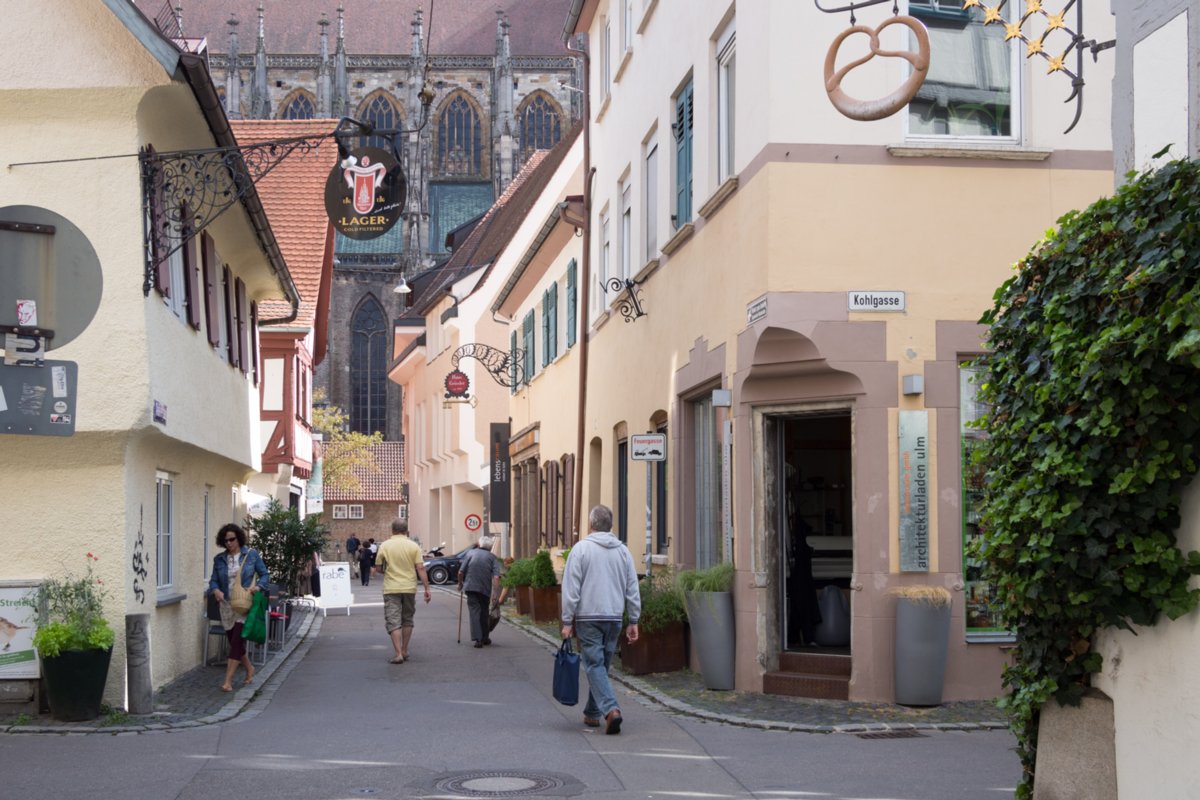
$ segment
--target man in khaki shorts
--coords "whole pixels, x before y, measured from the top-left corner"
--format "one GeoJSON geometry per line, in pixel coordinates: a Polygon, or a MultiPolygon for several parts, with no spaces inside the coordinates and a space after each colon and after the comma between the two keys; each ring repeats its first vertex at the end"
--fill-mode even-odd
{"type": "Polygon", "coordinates": [[[409,657],[409,643],[412,635],[417,581],[418,576],[424,588],[425,603],[430,603],[431,595],[420,547],[409,538],[407,520],[395,519],[391,526],[393,536],[379,546],[374,569],[384,577],[383,589],[385,624],[396,654],[389,663],[400,664],[409,657]]]}

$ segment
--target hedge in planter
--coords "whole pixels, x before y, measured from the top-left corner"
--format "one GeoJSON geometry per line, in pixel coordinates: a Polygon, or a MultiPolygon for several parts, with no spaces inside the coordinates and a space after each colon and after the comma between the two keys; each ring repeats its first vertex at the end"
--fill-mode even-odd
{"type": "Polygon", "coordinates": [[[684,625],[686,614],[682,595],[671,572],[646,575],[639,582],[641,606],[638,641],[630,644],[623,636],[620,640],[621,669],[630,674],[645,674],[678,670],[687,667],[686,639],[684,625]]]}
{"type": "Polygon", "coordinates": [[[536,622],[550,622],[558,620],[560,616],[560,590],[554,570],[551,556],[548,550],[539,550],[532,560],[531,580],[532,596],[532,619],[536,622]]]}
{"type": "Polygon", "coordinates": [[[1135,177],[1110,198],[1068,215],[1018,266],[1018,273],[997,290],[994,307],[983,316],[993,354],[984,361],[985,379],[979,396],[992,407],[980,424],[990,434],[973,457],[987,468],[981,535],[970,553],[985,563],[984,577],[999,589],[1003,624],[1018,634],[1013,664],[1003,677],[1012,694],[1002,702],[1009,711],[1025,773],[1017,797],[1031,797],[1039,710],[1049,699],[1076,706],[1103,663],[1090,641],[1101,628],[1153,625],[1163,613],[1174,620],[1196,607],[1199,593],[1187,581],[1200,572],[1200,554],[1180,552],[1176,544],[1181,490],[1197,471],[1196,442],[1200,426],[1200,166],[1191,161],[1177,161],[1135,177]]]}
{"type": "Polygon", "coordinates": [[[522,615],[529,615],[531,611],[531,598],[529,592],[533,577],[533,558],[517,559],[511,563],[501,579],[501,586],[508,588],[515,594],[517,602],[517,612],[522,615]]]}

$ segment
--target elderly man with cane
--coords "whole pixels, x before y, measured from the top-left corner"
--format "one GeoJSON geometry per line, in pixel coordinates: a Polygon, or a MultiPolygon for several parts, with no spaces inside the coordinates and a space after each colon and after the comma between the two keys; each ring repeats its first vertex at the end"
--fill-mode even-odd
{"type": "Polygon", "coordinates": [[[491,644],[490,636],[489,615],[491,600],[499,591],[500,561],[492,554],[493,540],[487,536],[482,536],[478,541],[478,546],[470,550],[463,559],[458,572],[458,583],[460,590],[460,631],[461,627],[461,593],[465,591],[469,613],[471,637],[476,648],[491,644]]]}

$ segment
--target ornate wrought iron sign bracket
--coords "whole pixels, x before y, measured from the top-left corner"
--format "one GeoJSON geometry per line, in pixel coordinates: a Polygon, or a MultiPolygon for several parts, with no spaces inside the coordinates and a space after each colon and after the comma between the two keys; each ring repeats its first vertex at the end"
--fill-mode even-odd
{"type": "Polygon", "coordinates": [[[292,138],[240,146],[159,153],[144,147],[139,153],[143,193],[144,214],[147,224],[145,271],[143,291],[147,296],[152,288],[155,265],[163,262],[249,193],[253,185],[293,152],[307,153],[316,150],[323,141],[332,137],[333,132],[324,135],[292,138]]]}
{"type": "Polygon", "coordinates": [[[524,379],[524,351],[520,349],[510,352],[480,343],[470,343],[460,346],[451,357],[451,366],[456,370],[462,358],[474,358],[479,360],[487,371],[499,385],[509,388],[516,386],[524,379]]]}
{"type": "Polygon", "coordinates": [[[627,292],[625,298],[618,303],[618,309],[624,316],[627,324],[646,314],[640,303],[637,290],[641,283],[629,278],[624,279],[615,277],[608,280],[604,287],[609,291],[619,293],[623,290],[627,292]]]}

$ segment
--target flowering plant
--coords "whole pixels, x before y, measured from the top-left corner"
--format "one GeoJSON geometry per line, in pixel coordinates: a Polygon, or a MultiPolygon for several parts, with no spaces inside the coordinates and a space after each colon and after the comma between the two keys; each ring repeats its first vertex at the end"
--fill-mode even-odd
{"type": "Polygon", "coordinates": [[[93,575],[93,562],[100,560],[89,551],[86,576],[78,578],[47,579],[43,582],[36,598],[40,612],[39,626],[33,638],[33,644],[42,658],[53,658],[65,650],[106,649],[113,647],[114,633],[108,622],[102,615],[106,591],[101,580],[93,575]]]}

